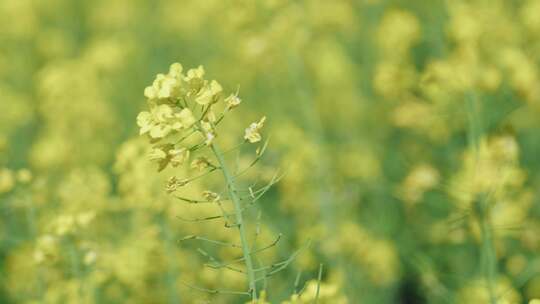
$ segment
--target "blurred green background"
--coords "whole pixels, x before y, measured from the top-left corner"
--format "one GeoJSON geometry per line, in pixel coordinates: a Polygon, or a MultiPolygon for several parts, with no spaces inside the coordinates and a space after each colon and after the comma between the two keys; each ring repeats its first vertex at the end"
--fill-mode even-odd
{"type": "MultiPolygon", "coordinates": [[[[201,293],[181,283],[188,282],[207,288],[239,289],[246,283],[241,273],[204,268],[205,257],[197,252],[198,244],[182,245],[176,241],[188,234],[211,235],[218,239],[235,240],[221,223],[187,223],[178,220],[177,215],[205,216],[209,211],[188,207],[164,192],[166,181],[173,171],[160,174],[147,158],[149,144],[137,134],[136,115],[146,107],[143,91],[158,73],[164,73],[174,61],[188,68],[204,65],[209,79],[217,79],[229,93],[238,91],[243,102],[220,139],[230,143],[242,138],[244,128],[266,114],[265,136],[271,138],[265,160],[250,172],[248,178],[266,180],[278,169],[287,175],[261,199],[262,239],[269,243],[278,232],[285,236],[263,259],[280,260],[312,240],[289,268],[268,282],[268,297],[271,304],[287,300],[304,285],[305,294],[293,303],[311,303],[320,262],[324,267],[319,303],[493,303],[489,293],[496,294],[495,303],[525,303],[540,296],[540,172],[540,0],[433,0],[288,0],[0,0],[0,284],[0,303],[246,303],[245,297],[201,293]]],[[[185,191],[199,194],[208,186],[201,182],[185,191]]],[[[214,250],[223,259],[236,256],[229,250],[214,250]]]]}

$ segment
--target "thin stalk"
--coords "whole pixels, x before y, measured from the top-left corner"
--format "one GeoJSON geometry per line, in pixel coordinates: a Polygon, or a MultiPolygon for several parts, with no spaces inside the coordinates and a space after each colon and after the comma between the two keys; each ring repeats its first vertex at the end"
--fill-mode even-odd
{"type": "MultiPolygon", "coordinates": [[[[29,236],[32,240],[36,240],[37,233],[36,222],[36,211],[31,200],[27,200],[28,206],[26,210],[26,214],[28,226],[28,230],[30,234],[29,236]]],[[[42,271],[41,267],[39,267],[36,272],[37,288],[36,292],[39,299],[43,299],[42,298],[44,287],[42,271]]]]}
{"type": "Polygon", "coordinates": [[[256,283],[255,275],[249,243],[248,244],[244,221],[242,213],[243,209],[241,205],[239,197],[237,196],[237,192],[233,177],[230,172],[229,172],[222,153],[216,144],[212,144],[211,148],[218,161],[228,188],[229,194],[234,206],[236,219],[236,223],[238,227],[241,241],[241,245],[245,263],[249,286],[249,290],[252,300],[257,300],[256,283]]]}
{"type": "Polygon", "coordinates": [[[318,277],[316,292],[315,300],[314,303],[317,304],[319,299],[320,288],[322,277],[323,268],[323,264],[320,264],[319,268],[318,277]]]}
{"type": "MultiPolygon", "coordinates": [[[[481,236],[481,262],[483,275],[487,286],[487,290],[489,297],[490,304],[497,304],[497,298],[495,288],[495,283],[497,272],[497,264],[490,219],[490,204],[487,197],[482,197],[478,203],[479,213],[479,221],[481,236]]],[[[469,129],[468,133],[469,141],[469,145],[473,148],[475,160],[478,162],[480,141],[483,133],[479,101],[477,95],[471,91],[465,95],[469,122],[469,129]]]]}
{"type": "Polygon", "coordinates": [[[492,231],[489,219],[489,212],[486,207],[482,209],[484,209],[480,218],[481,233],[482,243],[481,252],[482,258],[481,256],[484,278],[486,282],[489,298],[490,304],[497,304],[497,296],[495,290],[495,282],[497,269],[496,260],[495,250],[494,246],[493,241],[492,231]]]}
{"type": "Polygon", "coordinates": [[[477,97],[474,92],[470,92],[465,96],[466,100],[467,113],[469,122],[468,138],[469,144],[474,150],[475,156],[476,158],[479,147],[480,139],[482,135],[482,126],[480,118],[479,107],[477,97]]]}
{"type": "Polygon", "coordinates": [[[172,240],[171,232],[168,226],[164,215],[159,215],[158,222],[161,227],[161,231],[164,242],[164,248],[167,262],[170,266],[167,270],[165,274],[165,278],[168,297],[168,303],[172,304],[181,302],[179,296],[176,291],[175,286],[175,279],[177,276],[177,268],[176,263],[174,257],[174,251],[171,240],[172,240]]]}
{"type": "Polygon", "coordinates": [[[70,260],[72,274],[76,280],[80,280],[82,283],[78,289],[78,295],[80,299],[84,299],[85,295],[84,288],[85,284],[84,283],[85,279],[84,278],[82,268],[81,270],[80,260],[78,256],[77,249],[74,236],[70,236],[68,240],[68,252],[70,260]]]}

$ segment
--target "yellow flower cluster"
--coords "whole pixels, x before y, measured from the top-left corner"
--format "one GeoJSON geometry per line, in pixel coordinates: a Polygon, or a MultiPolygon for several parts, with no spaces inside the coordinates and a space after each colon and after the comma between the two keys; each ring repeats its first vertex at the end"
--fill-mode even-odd
{"type": "MultiPolygon", "coordinates": [[[[484,285],[485,283],[480,279],[476,279],[469,282],[458,292],[457,301],[459,303],[490,303],[489,295],[484,285]]],[[[496,299],[496,304],[515,303],[522,303],[522,298],[515,288],[512,286],[507,278],[502,277],[498,279],[495,289],[496,299]]]]}
{"type": "MultiPolygon", "coordinates": [[[[226,113],[239,105],[241,101],[237,93],[224,98],[222,86],[215,80],[208,81],[204,77],[206,72],[202,66],[188,70],[184,75],[182,65],[178,63],[173,63],[167,74],[158,74],[152,84],[144,90],[144,94],[147,98],[150,110],[141,112],[137,117],[137,123],[140,128],[140,135],[147,134],[154,146],[149,159],[158,163],[160,171],[166,168],[169,164],[174,167],[178,167],[190,159],[190,152],[198,149],[201,143],[186,147],[184,142],[191,141],[190,137],[201,136],[204,140],[205,145],[210,146],[217,135],[215,128],[221,121],[226,113]],[[224,110],[218,117],[215,112],[219,106],[224,110]]],[[[264,116],[259,122],[251,124],[246,130],[244,138],[251,143],[255,143],[261,140],[260,132],[266,118],[264,116]]],[[[202,162],[195,160],[195,164],[202,162]]]]}
{"type": "Polygon", "coordinates": [[[0,194],[9,192],[14,189],[17,184],[24,185],[30,183],[32,179],[32,173],[27,169],[21,169],[15,172],[7,168],[2,168],[0,171],[0,194]]]}
{"type": "Polygon", "coordinates": [[[269,271],[255,259],[260,303],[315,301],[317,265],[325,264],[324,278],[320,283],[319,303],[393,303],[404,301],[434,303],[487,303],[494,292],[501,303],[537,303],[540,293],[538,270],[540,243],[537,189],[540,178],[538,131],[540,127],[540,1],[470,0],[435,1],[267,0],[162,0],[151,3],[144,0],[0,0],[0,230],[1,266],[0,303],[245,303],[249,298],[243,294],[224,295],[229,291],[246,290],[245,264],[230,263],[230,269],[213,269],[213,260],[235,261],[241,257],[237,245],[241,244],[227,187],[212,147],[225,147],[222,151],[247,218],[246,233],[254,251],[273,243],[278,232],[286,235],[273,251],[257,252],[257,258],[279,262],[284,252],[304,247],[304,240],[313,240],[283,272],[265,276],[269,271]],[[496,271],[489,289],[481,260],[488,251],[496,271]],[[231,247],[203,242],[177,242],[187,235],[213,238],[231,247]],[[273,134],[270,143],[277,148],[263,159],[266,129],[273,134]],[[486,227],[476,207],[487,201],[486,227]],[[190,70],[177,63],[163,68],[180,54],[190,70]],[[296,294],[291,297],[296,274],[300,273],[296,294]],[[224,119],[238,109],[241,119],[224,119]],[[262,112],[280,123],[269,125],[262,112]],[[212,78],[197,63],[203,61],[212,78]],[[165,174],[155,174],[155,162],[165,174]],[[280,180],[276,187],[262,186],[280,180]],[[231,95],[223,88],[235,88],[231,95]]]}
{"type": "Polygon", "coordinates": [[[351,303],[341,294],[339,285],[330,283],[319,282],[315,280],[311,280],[305,283],[307,284],[301,294],[294,294],[290,300],[282,302],[282,304],[301,304],[314,303],[317,298],[318,303],[325,304],[335,303],[338,304],[344,304],[351,303]]]}

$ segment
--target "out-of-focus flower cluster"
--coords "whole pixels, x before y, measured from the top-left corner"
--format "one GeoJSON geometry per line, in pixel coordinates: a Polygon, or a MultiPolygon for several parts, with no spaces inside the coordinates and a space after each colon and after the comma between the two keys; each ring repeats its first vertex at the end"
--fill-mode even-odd
{"type": "Polygon", "coordinates": [[[236,249],[178,243],[186,235],[212,236],[227,243],[239,243],[238,237],[217,220],[198,225],[181,220],[216,216],[215,204],[180,203],[175,196],[215,202],[226,198],[224,186],[212,174],[203,180],[189,179],[218,167],[205,148],[219,140],[227,148],[244,142],[243,152],[223,151],[240,178],[251,181],[240,196],[252,200],[260,186],[273,180],[277,162],[284,171],[279,183],[258,200],[262,213],[258,244],[272,244],[275,231],[286,235],[274,252],[263,254],[261,258],[284,259],[311,238],[311,247],[302,250],[290,267],[271,281],[263,303],[311,303],[319,286],[319,303],[485,303],[490,299],[482,268],[482,227],[475,210],[480,201],[488,203],[496,270],[490,284],[500,303],[535,303],[540,296],[540,209],[537,189],[540,184],[539,140],[540,124],[540,0],[402,1],[301,0],[222,1],[68,0],[2,0],[0,8],[0,302],[11,303],[244,303],[246,297],[199,292],[182,283],[194,282],[213,290],[235,290],[245,285],[244,274],[201,267],[210,259],[199,251],[227,260],[239,258],[236,249]],[[225,94],[220,83],[206,79],[203,68],[184,70],[176,61],[192,66],[202,63],[233,94],[225,94]],[[267,137],[273,148],[251,171],[242,172],[254,162],[267,137]],[[242,119],[221,119],[234,108],[242,119]],[[325,267],[321,282],[316,279],[321,262],[325,267]],[[261,113],[272,119],[268,125],[261,113]]]}

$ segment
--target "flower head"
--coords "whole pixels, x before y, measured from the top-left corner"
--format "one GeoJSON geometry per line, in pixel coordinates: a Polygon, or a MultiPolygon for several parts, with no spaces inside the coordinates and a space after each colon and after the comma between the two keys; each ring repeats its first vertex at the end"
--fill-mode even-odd
{"type": "MultiPolygon", "coordinates": [[[[211,146],[219,134],[216,129],[228,111],[240,105],[241,100],[238,96],[238,91],[224,99],[222,98],[223,88],[217,81],[205,79],[205,69],[201,66],[185,71],[180,63],[173,63],[166,74],[158,74],[152,84],[146,88],[144,94],[148,99],[149,109],[140,113],[137,117],[137,124],[140,129],[139,134],[148,136],[154,148],[150,154],[150,159],[158,163],[160,172],[169,165],[175,167],[183,165],[190,158],[190,153],[194,153],[205,146],[211,146]],[[194,143],[190,140],[196,137],[191,134],[197,134],[200,142],[194,143]],[[215,104],[219,102],[224,102],[223,107],[215,104]],[[192,146],[186,145],[184,141],[189,141],[192,146]],[[221,113],[216,112],[216,109],[222,109],[221,113]]],[[[265,121],[265,116],[260,121],[253,123],[246,129],[244,138],[251,143],[261,141],[260,131],[265,121]]],[[[210,166],[208,161],[199,158],[190,165],[198,169],[210,166]]]]}

